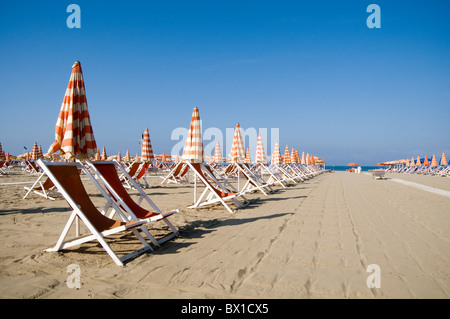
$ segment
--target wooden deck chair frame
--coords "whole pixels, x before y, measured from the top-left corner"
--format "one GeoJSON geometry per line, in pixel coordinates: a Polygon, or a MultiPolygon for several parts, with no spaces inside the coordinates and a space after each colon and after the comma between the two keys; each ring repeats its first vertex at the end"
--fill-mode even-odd
{"type": "Polygon", "coordinates": [[[30,173],[30,175],[40,175],[39,170],[39,166],[37,166],[36,162],[32,161],[25,161],[25,164],[24,171],[30,173]]]}
{"type": "Polygon", "coordinates": [[[54,196],[59,196],[61,195],[52,181],[45,173],[46,172],[42,172],[39,176],[37,180],[35,181],[31,187],[25,187],[23,188],[27,191],[23,198],[24,200],[30,193],[34,193],[47,199],[51,200],[55,200],[54,196]],[[42,180],[45,178],[44,182],[42,180]]]}
{"type": "MultiPolygon", "coordinates": [[[[110,194],[112,198],[128,215],[128,220],[138,221],[142,220],[148,223],[160,221],[164,221],[171,231],[171,234],[166,236],[159,240],[157,240],[150,233],[146,233],[147,237],[149,237],[154,245],[159,246],[165,242],[179,235],[178,231],[169,220],[168,217],[180,211],[177,209],[163,213],[144,191],[136,181],[130,177],[124,168],[116,161],[98,161],[92,162],[86,159],[86,163],[89,167],[101,181],[110,194]],[[132,187],[139,192],[139,198],[135,202],[127,192],[124,186],[120,181],[117,170],[130,181],[132,187]],[[140,206],[144,199],[153,208],[155,212],[151,212],[145,209],[140,206]],[[101,169],[102,166],[108,165],[109,167],[101,169]],[[147,214],[144,216],[141,214],[147,214]]],[[[112,210],[109,218],[112,218],[117,211],[118,210],[112,210]]],[[[105,212],[109,209],[105,208],[105,212]]]]}
{"type": "MultiPolygon", "coordinates": [[[[237,193],[231,192],[221,183],[219,181],[210,170],[205,167],[203,163],[194,163],[186,162],[195,174],[195,181],[197,177],[202,183],[206,187],[198,199],[194,199],[194,204],[187,208],[196,208],[217,203],[221,203],[231,214],[235,212],[230,208],[226,202],[230,200],[236,205],[236,209],[239,209],[249,204],[249,201],[244,197],[242,193],[236,192],[237,193]],[[237,197],[243,198],[244,202],[239,201],[237,197]],[[215,185],[210,184],[212,180],[215,185]]],[[[196,195],[196,185],[195,183],[194,198],[196,195]]]]}
{"type": "MultiPolygon", "coordinates": [[[[39,159],[38,164],[52,181],[72,209],[72,212],[55,246],[45,251],[58,251],[84,243],[97,240],[103,248],[118,266],[123,266],[126,261],[153,249],[151,247],[139,232],[138,229],[145,231],[144,221],[139,221],[127,222],[126,220],[120,221],[113,220],[103,215],[95,206],[90,199],[82,183],[78,169],[81,169],[89,178],[92,183],[99,184],[96,180],[82,164],[77,162],[69,162],[47,163],[39,159]],[[119,257],[106,241],[104,237],[131,230],[141,243],[143,247],[121,257],[119,257]],[[89,233],[80,236],[78,223],[81,220],[86,227],[89,233]],[[76,228],[76,237],[70,239],[66,239],[74,223],[76,228]],[[56,169],[61,170],[69,175],[62,177],[55,174],[56,169]]],[[[101,192],[108,204],[113,206],[118,212],[122,211],[106,192],[101,192]]]]}

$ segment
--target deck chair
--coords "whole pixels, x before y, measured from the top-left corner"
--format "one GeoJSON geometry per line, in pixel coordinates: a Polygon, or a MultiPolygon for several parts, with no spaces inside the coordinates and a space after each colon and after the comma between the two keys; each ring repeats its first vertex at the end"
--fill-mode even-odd
{"type": "MultiPolygon", "coordinates": [[[[123,266],[126,261],[148,251],[153,251],[151,247],[139,232],[138,229],[145,230],[144,221],[119,221],[111,219],[101,213],[92,202],[85,189],[78,170],[82,169],[85,173],[94,184],[98,184],[94,177],[90,174],[84,166],[77,162],[51,163],[39,159],[38,164],[58,189],[69,205],[73,210],[55,246],[45,251],[58,251],[84,243],[97,240],[103,248],[118,266],[123,266]],[[119,257],[106,241],[105,237],[124,232],[131,231],[139,240],[143,247],[121,257],[119,257]],[[81,236],[78,224],[80,220],[87,227],[88,233],[81,236]],[[76,237],[71,239],[66,239],[74,223],[76,228],[76,237]]],[[[108,204],[113,206],[116,210],[121,211],[117,205],[106,193],[102,193],[108,204]]]]}
{"type": "Polygon", "coordinates": [[[31,175],[37,175],[41,174],[38,172],[40,171],[39,167],[36,163],[35,161],[26,161],[25,164],[24,171],[29,173],[31,175]]]}
{"type": "MultiPolygon", "coordinates": [[[[126,171],[117,161],[110,161],[106,162],[98,161],[92,162],[87,160],[86,163],[101,181],[111,196],[116,202],[120,208],[128,214],[130,220],[143,220],[147,223],[160,221],[160,220],[164,221],[171,231],[171,234],[157,241],[151,234],[145,234],[151,239],[152,243],[158,246],[167,241],[173,238],[179,234],[168,218],[171,215],[179,212],[178,209],[163,213],[144,191],[136,181],[128,176],[126,171]],[[139,197],[137,201],[133,200],[121,182],[117,170],[129,179],[134,189],[138,190],[139,194],[139,197]],[[152,207],[154,211],[150,211],[141,206],[143,199],[152,207]]],[[[112,218],[116,212],[114,209],[109,217],[112,218]]]]}
{"type": "Polygon", "coordinates": [[[268,193],[273,193],[273,191],[271,187],[264,181],[263,181],[252,172],[250,168],[247,164],[243,163],[234,163],[233,165],[236,167],[238,172],[242,173],[242,174],[246,180],[246,182],[241,190],[241,192],[248,193],[246,192],[251,192],[257,190],[261,192],[268,197],[268,193]]]}
{"type": "Polygon", "coordinates": [[[267,165],[263,163],[258,163],[253,166],[254,170],[259,168],[261,176],[267,175],[270,177],[265,182],[269,185],[273,185],[278,184],[284,188],[286,188],[287,184],[283,178],[279,174],[279,173],[267,165]]]}
{"type": "Polygon", "coordinates": [[[180,162],[173,168],[167,176],[163,177],[162,176],[160,177],[164,180],[160,183],[163,184],[164,182],[171,183],[184,183],[188,182],[187,175],[188,169],[189,171],[189,166],[182,162],[180,162]]]}
{"type": "Polygon", "coordinates": [[[23,188],[27,191],[23,198],[24,200],[30,193],[34,193],[47,199],[51,200],[55,200],[54,196],[61,196],[60,192],[59,192],[54,184],[50,178],[44,172],[39,175],[39,176],[37,180],[35,181],[31,187],[25,187],[23,188]],[[46,179],[43,181],[44,177],[46,179]]]}
{"type": "Polygon", "coordinates": [[[126,188],[132,188],[131,183],[131,179],[135,178],[139,170],[139,168],[145,163],[141,163],[135,161],[131,163],[126,170],[127,174],[127,176],[124,176],[124,174],[121,174],[120,179],[126,188]]]}
{"type": "Polygon", "coordinates": [[[202,206],[209,205],[217,203],[221,203],[228,211],[228,212],[233,213],[233,211],[226,202],[231,200],[236,206],[236,210],[249,204],[249,201],[244,197],[242,193],[238,192],[233,192],[228,189],[216,178],[212,172],[201,163],[196,163],[184,162],[191,168],[195,175],[203,184],[205,188],[199,198],[194,200],[196,202],[187,208],[197,208],[202,206]],[[243,199],[243,202],[239,201],[237,197],[243,199]]]}
{"type": "Polygon", "coordinates": [[[285,181],[289,181],[295,184],[297,184],[297,182],[293,176],[281,165],[276,164],[272,164],[270,168],[280,173],[280,175],[285,181]]]}
{"type": "Polygon", "coordinates": [[[8,173],[2,168],[5,166],[6,166],[4,161],[0,161],[0,174],[3,175],[8,175],[8,173]]]}
{"type": "Polygon", "coordinates": [[[143,164],[137,174],[133,179],[143,188],[150,188],[150,186],[147,180],[145,175],[146,175],[147,170],[150,165],[149,163],[143,163],[143,164]],[[143,180],[143,182],[139,181],[142,180],[143,180]]]}

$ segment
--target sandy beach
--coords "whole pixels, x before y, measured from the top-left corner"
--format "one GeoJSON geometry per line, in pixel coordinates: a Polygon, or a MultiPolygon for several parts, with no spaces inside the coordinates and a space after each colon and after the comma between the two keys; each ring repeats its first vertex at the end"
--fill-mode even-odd
{"type": "MultiPolygon", "coordinates": [[[[406,185],[394,182],[388,178],[401,178],[444,190],[450,190],[450,178],[401,174],[389,174],[387,180],[377,180],[368,175],[343,172],[324,173],[312,179],[288,188],[275,187],[276,193],[265,196],[260,193],[247,194],[252,204],[230,215],[221,205],[199,209],[186,209],[193,199],[193,184],[160,184],[161,178],[153,173],[148,178],[152,188],[145,190],[162,210],[181,209],[170,221],[180,230],[180,236],[129,262],[123,267],[118,267],[97,243],[92,242],[61,252],[44,252],[55,244],[70,214],[69,206],[60,198],[52,201],[33,195],[23,201],[25,182],[32,182],[37,178],[17,170],[0,178],[0,298],[273,298],[450,298],[450,198],[406,185]],[[81,289],[69,288],[67,266],[77,264],[81,272],[81,289]],[[367,279],[373,273],[367,271],[369,264],[380,268],[380,288],[368,288],[367,279]]],[[[136,239],[125,235],[108,241],[116,252],[126,251],[136,245],[136,239]]],[[[149,230],[159,237],[169,232],[163,223],[148,225],[149,230]]],[[[86,186],[96,204],[101,205],[102,200],[88,182],[86,186]]]]}

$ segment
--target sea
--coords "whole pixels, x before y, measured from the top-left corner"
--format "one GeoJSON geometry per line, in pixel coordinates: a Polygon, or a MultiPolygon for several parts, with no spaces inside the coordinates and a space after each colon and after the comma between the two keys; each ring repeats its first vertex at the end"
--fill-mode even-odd
{"type": "MultiPolygon", "coordinates": [[[[335,171],[345,171],[350,168],[358,168],[356,167],[344,166],[340,166],[326,165],[325,168],[327,169],[331,169],[335,171]]],[[[361,171],[369,171],[375,169],[385,168],[386,167],[378,166],[361,166],[361,171]]]]}

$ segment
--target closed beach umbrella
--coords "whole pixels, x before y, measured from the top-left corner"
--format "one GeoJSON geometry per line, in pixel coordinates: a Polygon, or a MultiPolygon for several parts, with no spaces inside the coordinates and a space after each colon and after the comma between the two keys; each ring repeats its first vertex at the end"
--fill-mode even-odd
{"type": "Polygon", "coordinates": [[[290,157],[291,161],[292,164],[296,164],[297,162],[296,163],[295,150],[293,146],[292,148],[290,157]]]}
{"type": "Polygon", "coordinates": [[[420,160],[420,158],[418,155],[416,163],[417,166],[423,165],[422,164],[420,160]]]}
{"type": "Polygon", "coordinates": [[[303,150],[302,155],[301,164],[305,165],[306,164],[306,160],[305,153],[303,150]]]}
{"type": "Polygon", "coordinates": [[[239,122],[236,126],[231,151],[229,156],[231,160],[231,162],[241,163],[245,160],[245,156],[244,145],[242,137],[239,122]]]}
{"type": "Polygon", "coordinates": [[[108,160],[107,159],[106,149],[104,145],[103,147],[101,157],[102,160],[104,161],[108,160]]]}
{"type": "Polygon", "coordinates": [[[290,154],[289,153],[289,148],[287,144],[286,146],[284,155],[283,164],[291,164],[290,154]]]}
{"type": "Polygon", "coordinates": [[[426,166],[430,165],[429,162],[427,155],[425,155],[424,161],[423,165],[427,165],[426,166]]]}
{"type": "Polygon", "coordinates": [[[88,110],[85,92],[85,88],[82,71],[80,63],[77,60],[72,67],[72,72],[66,92],[63,101],[57,121],[55,129],[55,141],[48,150],[48,154],[51,155],[59,150],[61,153],[65,153],[66,158],[76,158],[83,159],[95,156],[97,146],[95,140],[88,110]]]}
{"type": "Polygon", "coordinates": [[[255,163],[262,163],[266,164],[268,162],[266,153],[265,152],[263,143],[262,138],[260,134],[258,134],[258,138],[256,152],[255,163]]]}
{"type": "Polygon", "coordinates": [[[32,149],[31,155],[31,159],[34,160],[38,160],[39,158],[39,151],[38,147],[37,142],[35,142],[32,149]]]}
{"type": "Polygon", "coordinates": [[[433,153],[431,164],[431,166],[437,166],[437,163],[435,155],[433,153]]]}
{"type": "Polygon", "coordinates": [[[278,142],[276,142],[274,148],[274,150],[272,154],[271,163],[273,164],[277,164],[277,165],[282,163],[281,155],[278,142]]]}
{"type": "Polygon", "coordinates": [[[214,156],[213,161],[215,163],[221,163],[223,160],[222,154],[219,142],[217,141],[215,148],[214,156]]]}
{"type": "Polygon", "coordinates": [[[410,165],[409,160],[407,157],[406,162],[405,166],[406,165],[408,168],[410,165]]]}
{"type": "Polygon", "coordinates": [[[415,166],[416,165],[414,159],[415,158],[411,158],[410,166],[415,166]]]}
{"type": "Polygon", "coordinates": [[[140,160],[140,158],[138,152],[137,152],[135,157],[134,160],[135,162],[139,162],[140,160]]]}
{"type": "Polygon", "coordinates": [[[182,156],[182,160],[195,163],[203,163],[204,159],[204,153],[202,137],[200,123],[199,111],[197,107],[195,107],[192,114],[191,121],[187,137],[182,156]]]}
{"type": "Polygon", "coordinates": [[[444,166],[448,165],[448,163],[444,152],[443,152],[440,163],[440,165],[444,166]]]}
{"type": "Polygon", "coordinates": [[[4,150],[3,150],[0,142],[0,160],[5,160],[6,157],[5,156],[4,150]]]}
{"type": "Polygon", "coordinates": [[[100,154],[100,153],[99,149],[97,149],[94,160],[96,161],[100,161],[102,158],[100,154]]]}
{"type": "Polygon", "coordinates": [[[245,160],[245,163],[251,163],[250,150],[251,149],[247,148],[245,160]]]}
{"type": "Polygon", "coordinates": [[[152,147],[150,139],[149,130],[146,128],[144,132],[141,148],[141,160],[145,162],[149,162],[153,161],[154,157],[153,150],[152,152],[152,147]]]}
{"type": "Polygon", "coordinates": [[[121,154],[119,150],[118,152],[117,159],[118,162],[121,162],[122,160],[121,154]]]}
{"type": "Polygon", "coordinates": [[[127,149],[126,154],[124,160],[126,162],[127,162],[131,161],[130,152],[129,154],[129,149],[127,149]]]}
{"type": "Polygon", "coordinates": [[[311,155],[311,165],[315,165],[315,160],[313,155],[311,155]]]}

